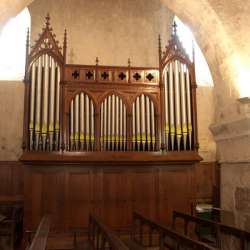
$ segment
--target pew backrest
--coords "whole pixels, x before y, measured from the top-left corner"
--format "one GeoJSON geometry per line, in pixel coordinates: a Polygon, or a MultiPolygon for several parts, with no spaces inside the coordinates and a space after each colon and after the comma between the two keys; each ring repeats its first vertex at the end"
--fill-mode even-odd
{"type": "Polygon", "coordinates": [[[159,243],[160,249],[164,249],[164,247],[166,247],[173,250],[180,249],[195,249],[208,250],[212,250],[216,249],[212,247],[199,241],[192,239],[171,229],[165,225],[159,222],[157,222],[135,212],[133,214],[133,225],[134,229],[133,234],[132,236],[134,240],[143,245],[144,245],[143,240],[143,227],[145,226],[150,229],[149,232],[155,233],[156,231],[159,235],[159,243]],[[135,235],[137,231],[135,229],[136,226],[140,227],[139,228],[139,239],[137,239],[135,235]]]}
{"type": "Polygon", "coordinates": [[[122,241],[113,230],[112,230],[101,222],[101,220],[94,215],[91,214],[89,218],[89,241],[94,249],[102,249],[123,250],[129,250],[129,249],[122,241]]]}
{"type": "MultiPolygon", "coordinates": [[[[228,225],[215,221],[204,219],[188,214],[180,212],[174,211],[173,214],[172,228],[175,230],[176,228],[176,223],[177,219],[179,219],[183,220],[184,224],[184,234],[188,236],[188,226],[192,223],[193,223],[197,226],[203,226],[211,228],[216,238],[216,247],[221,248],[221,239],[222,235],[230,235],[235,237],[239,239],[240,241],[241,249],[243,250],[247,250],[247,245],[249,244],[250,240],[250,233],[241,229],[228,225]]],[[[197,236],[200,237],[200,235],[197,236]]]]}
{"type": "Polygon", "coordinates": [[[50,216],[47,215],[42,218],[41,222],[40,222],[35,234],[31,243],[30,246],[27,247],[26,250],[45,250],[46,248],[48,236],[50,228],[50,216]]]}

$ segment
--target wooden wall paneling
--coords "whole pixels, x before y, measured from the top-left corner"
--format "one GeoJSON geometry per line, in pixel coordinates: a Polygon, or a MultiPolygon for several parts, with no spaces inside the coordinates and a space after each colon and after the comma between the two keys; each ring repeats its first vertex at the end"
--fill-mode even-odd
{"type": "Polygon", "coordinates": [[[156,205],[156,197],[155,180],[156,182],[155,175],[155,171],[152,169],[144,169],[140,170],[136,170],[133,174],[133,210],[150,217],[155,219],[157,210],[156,205]]]}
{"type": "Polygon", "coordinates": [[[65,230],[65,222],[64,217],[65,213],[64,209],[65,209],[64,203],[65,199],[65,193],[64,186],[65,188],[64,176],[64,172],[56,169],[55,171],[49,171],[43,172],[42,189],[42,217],[46,214],[50,214],[52,218],[51,232],[52,231],[60,231],[65,230]]]}
{"type": "Polygon", "coordinates": [[[192,192],[193,188],[192,187],[194,184],[192,176],[193,169],[189,167],[185,167],[177,166],[179,167],[162,168],[160,169],[159,178],[159,182],[160,188],[159,186],[160,204],[160,220],[166,223],[170,224],[173,210],[177,210],[181,211],[190,212],[191,208],[192,198],[192,192]]]}
{"type": "Polygon", "coordinates": [[[128,171],[124,170],[104,170],[103,175],[103,216],[104,214],[103,220],[110,226],[114,228],[127,228],[129,225],[132,212],[131,195],[131,179],[128,171]]]}
{"type": "Polygon", "coordinates": [[[103,209],[104,204],[103,201],[103,170],[101,169],[91,170],[92,184],[92,208],[93,206],[92,212],[97,216],[100,218],[104,218],[103,209]]]}
{"type": "Polygon", "coordinates": [[[23,197],[23,169],[22,165],[18,162],[9,162],[3,161],[5,162],[0,162],[0,201],[18,202],[22,201],[23,197]]]}
{"type": "Polygon", "coordinates": [[[85,228],[85,230],[88,226],[89,213],[91,212],[91,186],[90,171],[86,170],[87,171],[77,170],[79,169],[75,170],[71,170],[68,174],[69,175],[68,182],[68,189],[69,187],[68,195],[69,214],[70,219],[69,222],[70,230],[76,228],[85,228]]]}
{"type": "Polygon", "coordinates": [[[217,172],[217,164],[214,162],[202,162],[198,164],[197,165],[195,171],[196,187],[195,194],[196,192],[196,197],[197,201],[203,201],[201,200],[207,201],[211,200],[212,202],[213,196],[213,186],[217,187],[219,185],[217,179],[216,170],[217,172]]]}
{"type": "Polygon", "coordinates": [[[27,183],[28,185],[26,189],[25,187],[25,204],[24,204],[26,212],[27,214],[27,212],[31,214],[31,219],[26,221],[27,223],[27,228],[30,230],[35,230],[40,221],[42,217],[42,180],[43,175],[42,173],[37,171],[33,171],[30,169],[27,170],[32,172],[28,174],[28,178],[30,178],[30,182],[29,179],[27,183]],[[30,203],[27,204],[26,201],[30,203]]]}

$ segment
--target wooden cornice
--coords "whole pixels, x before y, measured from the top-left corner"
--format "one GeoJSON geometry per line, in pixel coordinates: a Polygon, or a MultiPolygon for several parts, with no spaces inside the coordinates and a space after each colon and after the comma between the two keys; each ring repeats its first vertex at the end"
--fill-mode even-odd
{"type": "Polygon", "coordinates": [[[189,151],[187,152],[170,152],[166,153],[156,152],[69,152],[59,153],[55,152],[51,153],[41,152],[26,152],[21,156],[20,161],[26,164],[31,165],[72,165],[104,166],[105,165],[114,166],[123,165],[130,166],[128,165],[141,166],[159,166],[176,165],[181,164],[183,165],[198,162],[200,162],[202,159],[197,152],[193,151],[189,151]]]}

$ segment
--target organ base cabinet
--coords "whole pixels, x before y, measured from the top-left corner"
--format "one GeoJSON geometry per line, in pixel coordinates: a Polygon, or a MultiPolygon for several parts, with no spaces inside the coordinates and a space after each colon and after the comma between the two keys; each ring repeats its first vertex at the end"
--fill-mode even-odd
{"type": "Polygon", "coordinates": [[[104,154],[100,153],[79,153],[77,156],[71,153],[59,154],[52,154],[38,153],[31,155],[27,153],[21,157],[24,164],[24,198],[24,221],[25,229],[35,229],[44,214],[52,214],[52,229],[57,232],[68,232],[77,229],[87,229],[89,213],[93,212],[101,218],[108,225],[120,230],[127,230],[132,222],[132,212],[136,211],[156,219],[169,223],[173,209],[186,212],[190,212],[192,204],[195,199],[195,187],[194,172],[196,163],[201,159],[196,153],[171,153],[167,154],[153,153],[130,153],[125,152],[117,153],[108,152],[104,154]]]}

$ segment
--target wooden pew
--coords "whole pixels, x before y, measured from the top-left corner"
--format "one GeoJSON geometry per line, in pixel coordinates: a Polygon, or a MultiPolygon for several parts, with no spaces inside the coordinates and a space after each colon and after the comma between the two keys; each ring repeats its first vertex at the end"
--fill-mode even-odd
{"type": "Polygon", "coordinates": [[[189,236],[187,235],[192,235],[196,234],[199,240],[207,240],[205,239],[207,238],[203,239],[197,228],[204,227],[209,228],[214,237],[214,242],[216,247],[220,249],[223,249],[223,237],[227,236],[231,236],[236,238],[240,243],[240,248],[238,249],[244,250],[248,250],[250,246],[249,241],[250,243],[250,233],[232,226],[228,225],[218,222],[210,220],[203,219],[192,215],[180,212],[174,211],[173,214],[172,229],[176,230],[177,229],[176,224],[177,224],[177,220],[181,220],[184,224],[183,231],[184,235],[189,236]],[[191,233],[189,230],[191,225],[195,225],[192,228],[191,233]]]}
{"type": "Polygon", "coordinates": [[[26,250],[45,250],[46,248],[48,236],[50,228],[50,217],[48,216],[44,216],[41,221],[37,229],[32,241],[30,245],[26,247],[26,250]]]}
{"type": "Polygon", "coordinates": [[[102,249],[109,250],[130,250],[115,233],[105,225],[95,216],[91,214],[89,218],[89,230],[88,239],[91,245],[91,249],[98,250],[104,250],[102,249]]]}
{"type": "Polygon", "coordinates": [[[133,240],[142,245],[146,247],[160,247],[161,250],[164,249],[176,250],[182,249],[189,250],[193,249],[206,250],[212,250],[217,249],[208,245],[193,239],[188,238],[188,237],[178,233],[164,225],[160,223],[154,221],[139,214],[135,212],[133,214],[133,227],[132,236],[133,240]],[[148,238],[146,243],[145,241],[144,232],[146,228],[149,234],[147,238],[148,238]],[[158,243],[154,244],[153,243],[156,234],[158,243]]]}

